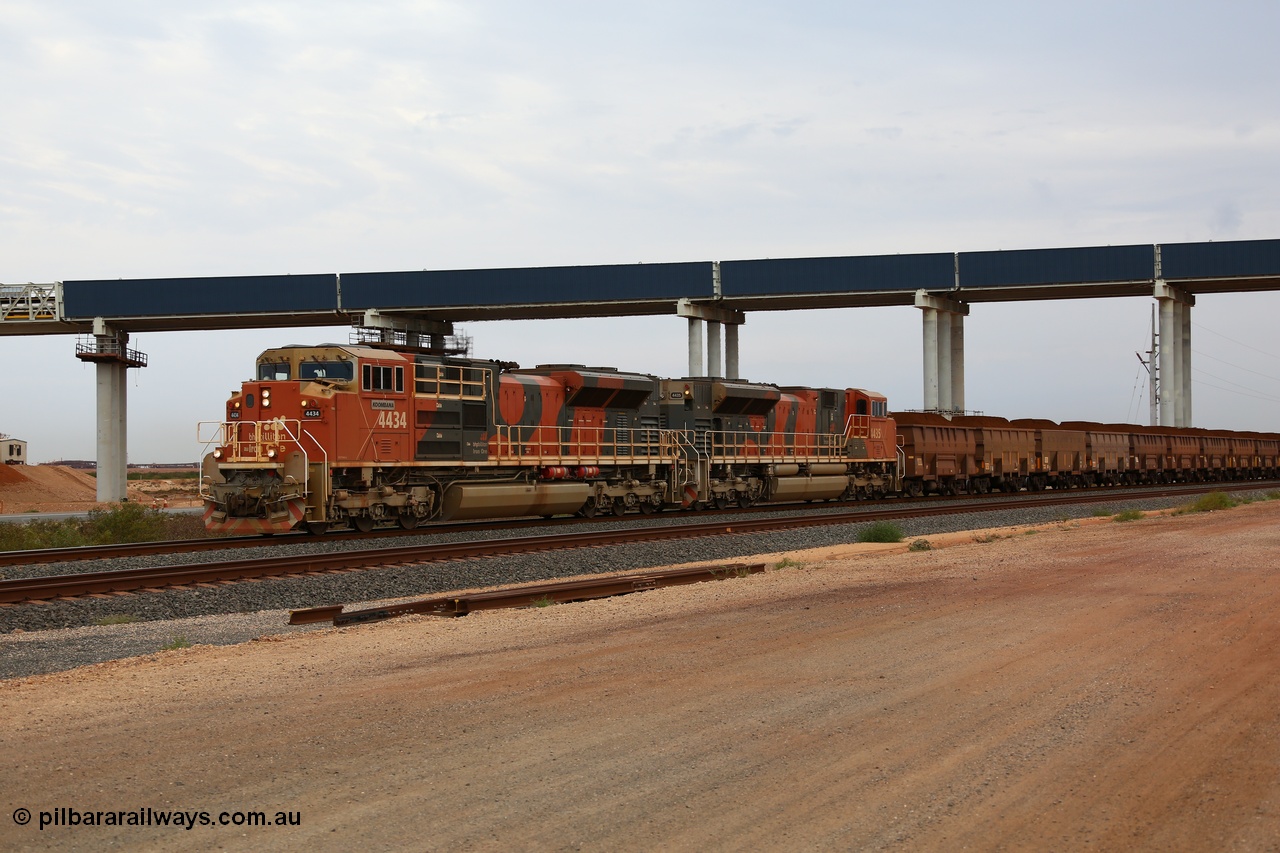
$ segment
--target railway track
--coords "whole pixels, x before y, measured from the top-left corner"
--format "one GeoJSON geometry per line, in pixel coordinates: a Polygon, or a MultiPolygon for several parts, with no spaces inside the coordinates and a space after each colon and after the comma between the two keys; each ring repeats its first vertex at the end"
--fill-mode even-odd
{"type": "MultiPolygon", "coordinates": [[[[50,602],[85,596],[110,596],[146,590],[177,590],[229,583],[362,570],[391,566],[471,559],[574,548],[615,546],[640,541],[673,540],[726,535],[759,533],[798,528],[985,512],[1009,507],[1000,502],[982,501],[928,505],[915,502],[851,512],[759,517],[722,517],[706,523],[631,526],[599,531],[576,531],[534,536],[427,545],[418,544],[316,554],[286,555],[209,563],[0,580],[0,606],[50,602]]],[[[1010,495],[1005,500],[1012,505],[1048,507],[1114,501],[1119,498],[1142,499],[1192,495],[1222,490],[1221,485],[1127,490],[1121,494],[1080,491],[1010,495]]],[[[1273,488],[1275,483],[1234,486],[1233,490],[1273,488]]]]}
{"type": "MultiPolygon", "coordinates": [[[[610,523],[609,517],[600,516],[592,519],[572,517],[493,520],[421,526],[412,530],[390,529],[368,534],[351,532],[318,535],[302,532],[264,536],[244,536],[87,546],[0,552],[0,567],[213,551],[319,542],[374,541],[413,536],[507,530],[552,526],[572,526],[590,523],[610,523]]],[[[1036,500],[1056,500],[1069,495],[1088,496],[1077,502],[1103,502],[1119,499],[1138,499],[1180,494],[1194,495],[1212,491],[1280,488],[1280,481],[1253,481],[1243,483],[1181,484],[1159,487],[1130,487],[1031,493],[946,496],[934,496],[912,500],[910,507],[923,507],[935,502],[954,506],[957,502],[974,501],[997,507],[1009,502],[1036,500]]],[[[732,518],[760,513],[784,511],[798,507],[812,509],[812,504],[782,504],[778,503],[717,512],[717,517],[732,518]]],[[[873,502],[830,502],[821,504],[823,508],[859,507],[858,516],[875,511],[867,507],[902,507],[897,498],[873,502]]],[[[618,519],[618,523],[652,521],[656,517],[633,515],[618,519]]]]}

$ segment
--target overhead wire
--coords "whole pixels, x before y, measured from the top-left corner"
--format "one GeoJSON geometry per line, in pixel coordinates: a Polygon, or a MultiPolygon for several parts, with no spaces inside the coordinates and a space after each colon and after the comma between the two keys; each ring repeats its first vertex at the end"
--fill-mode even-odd
{"type": "MultiPolygon", "coordinates": [[[[1195,366],[1193,370],[1193,381],[1196,385],[1267,402],[1280,403],[1280,396],[1268,392],[1215,374],[1195,366]],[[1226,387],[1194,378],[1194,374],[1206,376],[1235,387],[1226,387]]],[[[1275,382],[1280,380],[1280,376],[1253,369],[1204,352],[1193,347],[1192,351],[1195,356],[1222,364],[1237,370],[1275,382]]],[[[1205,332],[1228,341],[1235,345],[1263,356],[1280,361],[1280,355],[1243,343],[1236,338],[1208,327],[1201,323],[1195,325],[1196,332],[1205,332]]]]}

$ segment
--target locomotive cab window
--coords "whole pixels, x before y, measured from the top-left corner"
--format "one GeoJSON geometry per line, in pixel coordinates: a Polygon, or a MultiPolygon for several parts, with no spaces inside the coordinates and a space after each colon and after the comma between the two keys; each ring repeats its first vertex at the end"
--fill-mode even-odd
{"type": "Polygon", "coordinates": [[[362,371],[362,389],[366,391],[375,391],[399,393],[403,392],[403,367],[397,366],[385,366],[370,364],[364,364],[362,371]]]}
{"type": "MultiPolygon", "coordinates": [[[[304,362],[299,366],[299,379],[325,379],[349,381],[354,378],[354,368],[352,363],[347,361],[316,361],[312,362],[304,362]]],[[[365,390],[371,390],[366,385],[365,390]]],[[[402,367],[395,370],[402,371],[402,367]]]]}
{"type": "Polygon", "coordinates": [[[287,362],[267,362],[259,364],[258,370],[258,381],[282,381],[291,379],[291,365],[287,362]]]}

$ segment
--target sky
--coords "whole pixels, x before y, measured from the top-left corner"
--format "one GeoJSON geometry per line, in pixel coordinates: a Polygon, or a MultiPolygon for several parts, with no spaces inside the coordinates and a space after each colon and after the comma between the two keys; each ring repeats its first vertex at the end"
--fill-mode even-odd
{"type": "MultiPolygon", "coordinates": [[[[500,0],[373,2],[242,0],[208,3],[0,0],[0,282],[383,271],[886,254],[1280,238],[1280,56],[1274,49],[1280,5],[1270,2],[896,2],[507,2],[500,0]]],[[[975,305],[966,321],[966,405],[992,416],[1146,422],[1145,374],[1136,354],[1150,348],[1150,298],[975,305]]],[[[923,405],[920,311],[909,308],[750,313],[741,334],[742,373],[755,381],[878,389],[902,410],[923,405]]],[[[226,396],[251,374],[255,356],[272,345],[347,340],[346,328],[136,334],[150,366],[128,372],[130,462],[195,461],[197,422],[220,419],[226,396]]],[[[1194,421],[1197,426],[1280,431],[1280,344],[1273,329],[1280,293],[1202,295],[1193,311],[1194,421]]],[[[95,368],[75,360],[73,336],[0,336],[6,393],[0,399],[0,432],[28,440],[31,461],[95,458],[95,368]]],[[[579,362],[671,376],[687,372],[687,322],[673,318],[462,323],[476,356],[522,363],[579,362]]]]}

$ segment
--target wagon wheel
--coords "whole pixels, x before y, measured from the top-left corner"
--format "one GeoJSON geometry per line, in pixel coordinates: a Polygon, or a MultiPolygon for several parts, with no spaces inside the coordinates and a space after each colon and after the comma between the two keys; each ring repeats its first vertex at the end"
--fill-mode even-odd
{"type": "Polygon", "coordinates": [[[924,487],[922,482],[918,480],[913,480],[907,484],[907,491],[909,496],[913,498],[918,498],[923,496],[924,492],[924,487]]]}

